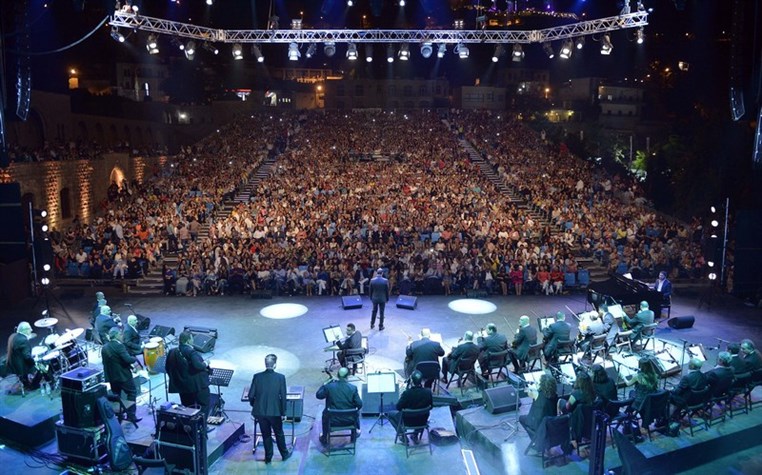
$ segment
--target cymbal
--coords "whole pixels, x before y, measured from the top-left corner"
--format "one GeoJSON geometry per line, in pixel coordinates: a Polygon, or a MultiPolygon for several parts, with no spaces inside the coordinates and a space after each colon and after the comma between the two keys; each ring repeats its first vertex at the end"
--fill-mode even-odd
{"type": "Polygon", "coordinates": [[[55,347],[60,349],[62,347],[67,345],[74,340],[84,333],[84,328],[77,328],[72,330],[66,330],[65,333],[60,336],[55,342],[55,347]]]}
{"type": "Polygon", "coordinates": [[[34,322],[34,326],[38,328],[46,328],[51,327],[57,324],[58,323],[58,319],[51,317],[47,317],[38,320],[34,322]]]}

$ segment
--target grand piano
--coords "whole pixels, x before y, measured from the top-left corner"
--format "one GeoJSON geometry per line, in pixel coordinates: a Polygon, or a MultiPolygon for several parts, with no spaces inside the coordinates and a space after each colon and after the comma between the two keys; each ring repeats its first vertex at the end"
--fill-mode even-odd
{"type": "Polygon", "coordinates": [[[658,315],[664,300],[662,293],[651,288],[646,284],[640,281],[628,278],[621,275],[615,274],[613,277],[605,281],[597,282],[591,282],[588,287],[587,301],[597,309],[600,304],[615,302],[623,306],[628,305],[638,305],[642,301],[647,301],[651,310],[658,315]]]}

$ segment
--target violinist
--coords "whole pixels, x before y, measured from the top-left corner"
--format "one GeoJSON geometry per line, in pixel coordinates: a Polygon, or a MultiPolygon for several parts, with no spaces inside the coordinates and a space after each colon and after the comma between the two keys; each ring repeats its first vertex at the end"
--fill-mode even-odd
{"type": "Polygon", "coordinates": [[[348,323],[346,327],[346,337],[335,341],[334,343],[341,351],[338,352],[337,357],[342,367],[348,367],[347,360],[349,350],[360,349],[362,342],[362,337],[361,332],[357,331],[355,325],[352,323],[348,323]]]}
{"type": "MultiPolygon", "coordinates": [[[[599,317],[597,313],[592,313],[590,316],[585,329],[579,333],[581,341],[579,343],[580,350],[586,351],[592,341],[593,337],[605,334],[606,332],[606,327],[599,317]]],[[[580,330],[582,330],[582,325],[580,325],[580,330]]]]}
{"type": "Polygon", "coordinates": [[[456,373],[460,362],[463,359],[472,359],[474,363],[479,353],[479,347],[473,342],[474,334],[472,331],[466,331],[459,345],[452,350],[449,355],[443,358],[442,365],[443,380],[447,383],[447,378],[448,370],[451,375],[456,373]]]}
{"type": "Polygon", "coordinates": [[[495,323],[489,323],[486,327],[486,335],[477,337],[477,342],[480,351],[478,359],[481,370],[483,376],[487,377],[489,373],[488,370],[490,357],[490,353],[498,353],[508,349],[507,338],[498,332],[495,323]]]}
{"type": "MultiPolygon", "coordinates": [[[[420,334],[420,340],[414,341],[409,336],[409,342],[406,348],[406,356],[405,360],[406,374],[411,375],[418,363],[423,362],[431,361],[439,363],[439,357],[444,356],[445,352],[439,343],[430,339],[431,335],[431,331],[427,328],[422,328],[420,334]]],[[[425,387],[431,388],[433,384],[433,379],[427,378],[424,382],[425,387]]]]}
{"type": "Polygon", "coordinates": [[[620,330],[619,326],[613,314],[609,312],[607,304],[604,303],[599,306],[599,311],[604,328],[604,331],[607,335],[606,340],[607,348],[614,344],[617,334],[620,330]]]}
{"type": "Polygon", "coordinates": [[[571,327],[565,320],[566,317],[564,313],[559,311],[556,315],[556,321],[544,329],[543,334],[545,343],[544,350],[545,357],[547,361],[555,361],[557,356],[556,354],[558,345],[560,341],[566,341],[570,340],[571,327]]]}
{"type": "Polygon", "coordinates": [[[530,325],[530,320],[528,316],[524,315],[519,318],[519,327],[512,343],[512,348],[509,353],[514,367],[514,372],[518,373],[522,372],[527,359],[529,348],[537,343],[537,330],[530,325]]]}
{"type": "Polygon", "coordinates": [[[654,312],[649,309],[649,305],[647,301],[642,301],[640,304],[640,310],[633,319],[626,315],[624,317],[625,321],[633,332],[632,341],[634,344],[640,339],[642,328],[646,325],[653,324],[655,316],[654,317],[654,312]]]}

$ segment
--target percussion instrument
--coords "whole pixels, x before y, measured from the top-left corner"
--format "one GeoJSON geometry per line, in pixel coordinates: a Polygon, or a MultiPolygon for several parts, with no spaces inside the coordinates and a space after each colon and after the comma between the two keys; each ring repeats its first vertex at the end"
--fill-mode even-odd
{"type": "Polygon", "coordinates": [[[54,350],[43,356],[41,360],[42,370],[51,373],[56,377],[72,369],[87,366],[88,362],[87,353],[81,348],[74,343],[61,349],[54,350]]]}
{"type": "Polygon", "coordinates": [[[34,326],[38,328],[47,328],[52,327],[58,323],[58,319],[51,317],[47,317],[38,320],[34,322],[34,326]]]}
{"type": "Polygon", "coordinates": [[[31,351],[31,356],[36,360],[43,356],[44,355],[49,351],[49,347],[44,345],[40,345],[33,347],[31,351]]]}
{"type": "Polygon", "coordinates": [[[163,339],[160,337],[153,337],[144,345],[143,351],[145,366],[150,373],[155,374],[154,367],[159,358],[165,354],[165,348],[163,339]]]}
{"type": "Polygon", "coordinates": [[[66,330],[63,335],[58,336],[55,342],[55,348],[58,349],[68,346],[84,333],[84,328],[77,328],[72,330],[66,330]]]}
{"type": "Polygon", "coordinates": [[[43,340],[44,345],[45,345],[50,348],[54,348],[57,340],[58,340],[59,336],[58,334],[54,333],[53,333],[49,335],[43,340]]]}

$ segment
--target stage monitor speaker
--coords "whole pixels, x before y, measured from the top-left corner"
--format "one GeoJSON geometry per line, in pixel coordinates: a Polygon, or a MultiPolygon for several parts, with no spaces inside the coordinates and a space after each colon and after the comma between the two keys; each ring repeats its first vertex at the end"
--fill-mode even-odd
{"type": "Polygon", "coordinates": [[[493,414],[500,414],[506,412],[512,411],[517,409],[520,402],[517,396],[517,389],[512,386],[508,385],[485,390],[483,393],[483,399],[484,399],[487,411],[493,414]]]}
{"type": "Polygon", "coordinates": [[[691,315],[686,316],[674,317],[668,320],[668,324],[670,328],[677,329],[681,329],[692,328],[695,322],[695,317],[691,315]]]}
{"type": "Polygon", "coordinates": [[[175,328],[160,325],[156,325],[151,331],[149,335],[152,337],[157,336],[165,338],[169,335],[175,335],[175,328]]]}
{"type": "Polygon", "coordinates": [[[99,426],[102,422],[97,409],[97,398],[106,396],[106,388],[102,383],[86,391],[73,390],[68,388],[61,388],[62,409],[64,425],[69,427],[78,428],[99,426]]]}
{"type": "Polygon", "coordinates": [[[405,295],[399,295],[396,303],[396,307],[399,308],[413,310],[417,307],[417,297],[413,296],[405,295]]]}
{"type": "Polygon", "coordinates": [[[342,304],[342,308],[345,310],[349,309],[362,308],[363,304],[362,299],[359,295],[352,295],[348,296],[341,296],[342,304]]]}
{"type": "Polygon", "coordinates": [[[138,320],[136,328],[139,331],[144,331],[149,329],[150,327],[151,319],[142,315],[138,314],[136,314],[136,316],[138,320]]]}
{"type": "Polygon", "coordinates": [[[272,291],[268,289],[252,289],[251,292],[251,298],[254,299],[272,299],[272,291]]]}
{"type": "Polygon", "coordinates": [[[208,353],[213,351],[215,347],[217,338],[215,335],[208,333],[193,333],[193,347],[198,351],[202,353],[208,353]]]}

